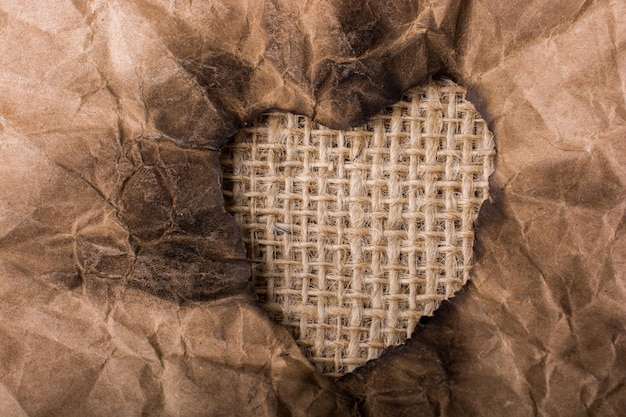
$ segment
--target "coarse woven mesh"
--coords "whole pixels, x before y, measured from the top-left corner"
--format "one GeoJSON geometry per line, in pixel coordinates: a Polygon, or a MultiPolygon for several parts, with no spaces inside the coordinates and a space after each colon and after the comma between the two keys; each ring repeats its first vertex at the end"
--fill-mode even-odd
{"type": "Polygon", "coordinates": [[[408,91],[399,102],[372,118],[365,126],[348,130],[335,130],[324,127],[303,116],[284,113],[271,113],[260,116],[250,125],[241,129],[222,154],[223,186],[226,207],[241,227],[251,263],[254,283],[262,305],[276,319],[288,328],[301,348],[322,373],[336,376],[352,370],[379,355],[386,347],[403,343],[423,315],[429,315],[468,281],[473,262],[474,224],[481,204],[488,196],[488,177],[492,173],[495,153],[494,140],[485,123],[472,104],[465,100],[465,89],[445,79],[408,91]]]}

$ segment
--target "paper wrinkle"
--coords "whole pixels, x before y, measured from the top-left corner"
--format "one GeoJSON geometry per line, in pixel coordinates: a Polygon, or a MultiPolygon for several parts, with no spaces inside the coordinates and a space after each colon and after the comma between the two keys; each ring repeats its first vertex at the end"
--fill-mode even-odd
{"type": "Polygon", "coordinates": [[[8,416],[17,417],[28,417],[28,414],[24,410],[19,404],[19,403],[10,391],[2,384],[0,384],[0,414],[8,416]]]}
{"type": "Polygon", "coordinates": [[[132,0],[124,2],[0,2],[0,333],[0,414],[23,416],[54,415],[396,415],[619,416],[626,407],[624,284],[626,204],[623,136],[626,131],[625,6],[622,2],[574,1],[505,3],[495,0],[395,3],[372,0],[355,7],[353,2],[165,2],[132,0]],[[246,285],[248,269],[237,229],[222,212],[217,151],[239,126],[260,112],[274,108],[312,116],[333,128],[357,124],[400,97],[402,91],[442,71],[469,89],[468,96],[495,132],[498,150],[497,172],[492,179],[493,200],[483,207],[477,229],[477,262],[471,284],[432,318],[419,325],[411,342],[337,382],[317,375],[287,334],[258,310],[246,285]]]}

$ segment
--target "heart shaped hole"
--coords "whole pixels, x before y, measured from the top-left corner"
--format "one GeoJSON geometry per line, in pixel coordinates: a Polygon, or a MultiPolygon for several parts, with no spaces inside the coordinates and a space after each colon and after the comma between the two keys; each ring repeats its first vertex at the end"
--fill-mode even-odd
{"type": "Polygon", "coordinates": [[[240,131],[222,153],[223,187],[226,207],[241,228],[252,267],[254,284],[262,305],[274,318],[288,328],[301,348],[322,374],[338,376],[353,370],[371,359],[377,358],[385,347],[401,344],[411,335],[421,316],[432,314],[442,301],[451,297],[469,280],[473,262],[474,224],[481,204],[488,196],[488,178],[493,170],[495,151],[493,136],[472,104],[465,100],[465,89],[446,79],[408,91],[398,103],[382,111],[363,126],[343,131],[326,128],[303,116],[284,113],[263,114],[240,131]]]}

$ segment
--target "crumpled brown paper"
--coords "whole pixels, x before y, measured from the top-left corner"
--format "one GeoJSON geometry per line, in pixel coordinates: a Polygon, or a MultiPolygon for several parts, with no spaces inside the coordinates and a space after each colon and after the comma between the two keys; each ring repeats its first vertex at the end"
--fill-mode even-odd
{"type": "Polygon", "coordinates": [[[22,2],[0,0],[0,416],[210,415],[394,415],[619,416],[626,408],[626,251],[625,180],[626,4],[616,1],[501,2],[496,0],[425,2],[161,1],[157,0],[22,2]],[[413,339],[337,382],[317,375],[284,330],[270,321],[255,304],[247,282],[249,272],[239,231],[222,207],[217,152],[240,125],[262,110],[277,109],[302,113],[334,128],[357,124],[400,97],[401,91],[443,72],[469,88],[469,97],[489,122],[498,146],[497,170],[492,179],[493,200],[483,206],[477,228],[477,264],[472,281],[460,295],[417,329],[413,339]]]}

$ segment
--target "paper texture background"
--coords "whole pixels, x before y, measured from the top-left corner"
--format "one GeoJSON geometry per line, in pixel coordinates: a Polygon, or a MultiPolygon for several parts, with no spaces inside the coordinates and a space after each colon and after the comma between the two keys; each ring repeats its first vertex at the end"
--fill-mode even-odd
{"type": "Polygon", "coordinates": [[[415,2],[167,1],[163,0],[20,2],[1,0],[0,5],[0,416],[75,416],[152,415],[172,416],[273,415],[619,416],[626,408],[626,205],[625,180],[626,5],[621,1],[471,1],[415,2]],[[336,129],[359,123],[400,97],[401,91],[443,73],[469,88],[469,96],[495,133],[498,153],[491,200],[483,206],[477,227],[477,263],[473,279],[463,292],[418,328],[412,340],[337,382],[316,374],[283,328],[271,323],[255,303],[247,282],[249,271],[238,230],[222,207],[218,150],[244,121],[264,110],[277,109],[306,114],[336,129]]]}

